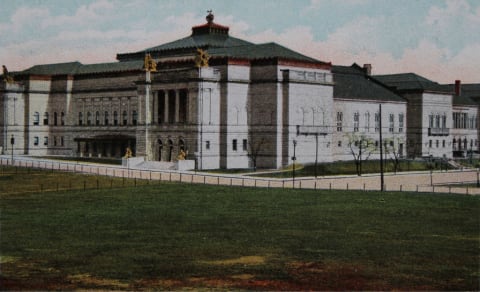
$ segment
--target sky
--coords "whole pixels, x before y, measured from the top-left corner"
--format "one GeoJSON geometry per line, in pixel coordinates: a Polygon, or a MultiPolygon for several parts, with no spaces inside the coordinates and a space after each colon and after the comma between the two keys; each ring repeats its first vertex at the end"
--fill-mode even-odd
{"type": "Polygon", "coordinates": [[[306,55],[335,65],[372,64],[374,74],[388,74],[413,72],[439,83],[452,83],[458,79],[465,83],[480,83],[480,0],[263,0],[30,0],[0,0],[0,64],[8,66],[9,71],[25,70],[34,65],[78,61],[84,64],[114,62],[117,53],[135,52],[191,35],[191,27],[205,23],[206,10],[212,10],[215,17],[214,22],[231,27],[229,35],[255,43],[275,42],[306,55]]]}

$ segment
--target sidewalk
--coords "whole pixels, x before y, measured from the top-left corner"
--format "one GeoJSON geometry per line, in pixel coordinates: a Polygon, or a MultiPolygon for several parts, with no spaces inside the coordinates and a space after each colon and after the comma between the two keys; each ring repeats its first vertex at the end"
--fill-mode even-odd
{"type": "MultiPolygon", "coordinates": [[[[296,177],[295,182],[290,178],[285,179],[247,176],[253,173],[231,174],[223,174],[194,171],[158,170],[123,167],[125,166],[72,161],[57,160],[24,156],[14,156],[14,166],[23,167],[28,167],[77,172],[119,177],[125,177],[143,179],[221,185],[257,187],[279,188],[314,189],[341,190],[380,190],[380,174],[367,174],[363,176],[348,175],[313,177],[296,177]]],[[[419,172],[404,172],[395,174],[389,173],[384,175],[384,190],[391,191],[450,193],[480,195],[480,188],[474,187],[466,187],[444,186],[455,184],[469,184],[476,185],[479,178],[479,173],[477,169],[465,169],[445,172],[431,172],[427,171],[419,172]]],[[[11,165],[11,157],[6,155],[0,155],[0,165],[11,165]]],[[[260,174],[260,171],[253,174],[260,174]]]]}

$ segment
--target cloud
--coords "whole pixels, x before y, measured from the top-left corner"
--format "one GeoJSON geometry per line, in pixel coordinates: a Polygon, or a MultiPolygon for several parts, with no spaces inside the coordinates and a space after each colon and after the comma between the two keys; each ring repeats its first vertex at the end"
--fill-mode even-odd
{"type": "Polygon", "coordinates": [[[79,7],[76,11],[74,15],[65,15],[51,16],[47,18],[43,19],[41,25],[44,29],[52,26],[77,25],[82,25],[91,24],[94,22],[102,21],[111,17],[110,11],[115,8],[114,4],[107,0],[100,0],[92,3],[88,5],[83,5],[79,7]]]}

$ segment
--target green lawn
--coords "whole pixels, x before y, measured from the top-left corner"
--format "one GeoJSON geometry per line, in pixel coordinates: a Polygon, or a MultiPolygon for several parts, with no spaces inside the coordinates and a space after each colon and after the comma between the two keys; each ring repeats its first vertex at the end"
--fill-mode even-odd
{"type": "Polygon", "coordinates": [[[0,239],[1,269],[1,290],[109,289],[122,290],[157,289],[166,290],[216,288],[223,290],[241,289],[270,290],[479,290],[479,220],[480,201],[478,197],[453,195],[338,191],[319,191],[241,188],[164,183],[156,185],[114,189],[1,195],[0,239]]]}
{"type": "MultiPolygon", "coordinates": [[[[325,163],[319,163],[317,166],[317,176],[340,175],[347,175],[357,174],[357,173],[354,161],[335,161],[337,162],[325,163]]],[[[397,167],[397,172],[408,171],[421,171],[433,169],[436,170],[440,170],[451,169],[451,167],[442,161],[438,160],[431,163],[424,161],[401,160],[397,167]]],[[[379,160],[367,160],[362,162],[362,174],[375,173],[380,173],[380,164],[379,160]]],[[[315,164],[308,164],[296,168],[296,177],[309,176],[315,176],[315,164]]],[[[285,171],[279,172],[275,172],[264,174],[260,174],[257,176],[265,177],[288,178],[292,177],[292,166],[290,165],[285,171]]],[[[390,160],[386,160],[384,166],[384,172],[395,172],[395,164],[390,160]]]]}

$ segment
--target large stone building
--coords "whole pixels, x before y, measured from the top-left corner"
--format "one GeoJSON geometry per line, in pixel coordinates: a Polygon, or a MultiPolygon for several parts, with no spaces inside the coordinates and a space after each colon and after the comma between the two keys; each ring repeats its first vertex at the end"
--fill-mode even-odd
{"type": "Polygon", "coordinates": [[[38,65],[25,70],[4,75],[0,84],[0,124],[2,128],[0,143],[3,152],[26,155],[52,155],[106,157],[122,157],[129,147],[136,156],[144,156],[148,160],[172,162],[182,151],[187,153],[187,159],[195,160],[197,169],[262,167],[277,168],[290,164],[294,156],[300,164],[352,159],[359,151],[373,158],[379,158],[379,133],[382,129],[387,153],[414,156],[450,156],[460,147],[457,141],[475,138],[474,149],[478,148],[477,112],[478,104],[466,96],[456,100],[447,84],[440,93],[430,87],[412,91],[393,82],[386,76],[369,76],[369,68],[337,66],[311,58],[274,43],[255,44],[230,36],[228,27],[216,23],[210,13],[205,24],[193,27],[190,36],[168,43],[136,52],[117,54],[118,62],[85,65],[78,62],[38,65]],[[475,129],[455,133],[447,129],[457,126],[452,119],[456,112],[466,112],[475,118],[475,129]]]}

